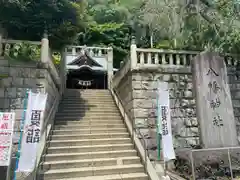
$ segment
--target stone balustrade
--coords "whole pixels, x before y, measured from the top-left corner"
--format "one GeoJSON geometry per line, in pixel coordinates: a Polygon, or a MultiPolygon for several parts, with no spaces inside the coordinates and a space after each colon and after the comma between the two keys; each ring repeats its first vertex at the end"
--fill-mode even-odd
{"type": "MultiPolygon", "coordinates": [[[[184,66],[182,67],[187,67],[191,66],[191,59],[195,56],[201,52],[193,51],[174,50],[156,49],[150,49],[136,48],[136,52],[130,52],[132,53],[136,53],[137,58],[135,64],[135,68],[139,68],[156,67],[165,67],[163,66],[172,67],[179,67],[184,66]]],[[[237,58],[240,56],[236,55],[225,54],[224,56],[225,60],[227,66],[235,66],[237,63],[237,58]]]]}
{"type": "Polygon", "coordinates": [[[104,47],[96,47],[80,46],[68,46],[67,45],[66,50],[67,55],[76,55],[83,52],[83,50],[87,50],[88,51],[90,56],[93,57],[102,57],[107,56],[108,52],[108,48],[104,47]]]}
{"type": "MultiPolygon", "coordinates": [[[[20,48],[23,43],[25,44],[32,45],[32,48],[36,48],[40,49],[41,47],[41,42],[35,41],[26,41],[12,40],[2,39],[0,42],[0,57],[6,56],[10,56],[10,53],[13,53],[13,55],[17,56],[19,48],[20,48]]],[[[39,58],[38,60],[40,60],[39,58]]]]}
{"type": "Polygon", "coordinates": [[[148,65],[151,66],[151,65],[156,66],[166,66],[164,65],[171,66],[189,66],[191,62],[192,57],[194,57],[199,52],[189,51],[179,51],[171,50],[151,49],[146,49],[138,48],[136,49],[137,57],[137,68],[139,68],[142,66],[148,65]]]}

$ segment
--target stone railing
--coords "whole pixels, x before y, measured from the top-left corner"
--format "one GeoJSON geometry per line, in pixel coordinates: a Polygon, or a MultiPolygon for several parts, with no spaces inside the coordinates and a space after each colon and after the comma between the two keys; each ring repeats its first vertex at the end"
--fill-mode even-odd
{"type": "MultiPolygon", "coordinates": [[[[45,33],[43,39],[42,37],[41,48],[41,62],[45,64],[50,70],[51,75],[54,81],[57,86],[60,92],[61,86],[61,81],[60,77],[62,76],[58,75],[64,72],[59,72],[57,67],[54,65],[53,60],[52,53],[49,46],[49,42],[48,38],[46,34],[45,33]]],[[[63,63],[65,62],[60,62],[63,63]]]]}
{"type": "MultiPolygon", "coordinates": [[[[17,57],[19,53],[20,52],[18,52],[21,47],[22,44],[33,46],[31,48],[37,49],[36,50],[36,52],[31,51],[32,55],[35,53],[36,57],[38,56],[37,53],[38,53],[37,50],[38,48],[40,51],[41,46],[41,42],[39,41],[26,41],[14,40],[2,39],[0,42],[0,57],[6,57],[15,56],[17,57]]],[[[39,59],[35,59],[35,61],[40,61],[40,57],[39,55],[39,59]]],[[[29,49],[30,50],[30,46],[29,49]]]]}
{"type": "MultiPolygon", "coordinates": [[[[149,69],[170,68],[187,68],[189,72],[191,65],[191,59],[195,56],[201,52],[195,51],[171,50],[161,49],[149,49],[137,48],[136,44],[132,44],[130,50],[130,55],[125,61],[121,62],[121,65],[119,70],[115,75],[113,78],[113,86],[115,87],[121,80],[129,71],[130,70],[144,70],[149,69]]],[[[229,67],[233,67],[237,65],[237,62],[239,58],[239,55],[235,55],[225,54],[224,57],[227,66],[229,67]]]]}
{"type": "Polygon", "coordinates": [[[79,46],[68,46],[67,45],[66,50],[67,55],[76,55],[83,52],[83,50],[87,50],[88,51],[90,56],[93,57],[102,57],[107,56],[108,52],[108,48],[104,47],[95,47],[79,46]]]}
{"type": "MultiPolygon", "coordinates": [[[[195,51],[191,51],[175,50],[155,49],[148,49],[136,48],[136,52],[130,52],[132,53],[136,53],[136,58],[132,60],[134,65],[132,69],[138,69],[152,67],[190,67],[191,65],[191,61],[193,57],[200,53],[201,52],[195,51]]],[[[225,53],[224,58],[227,66],[235,66],[237,63],[237,59],[238,55],[234,55],[226,54],[225,53]]]]}
{"type": "Polygon", "coordinates": [[[192,58],[193,57],[197,54],[197,52],[187,51],[177,51],[171,50],[151,49],[146,49],[136,48],[137,59],[134,65],[135,65],[135,67],[140,69],[149,66],[149,67],[154,66],[179,66],[189,66],[192,58]]]}

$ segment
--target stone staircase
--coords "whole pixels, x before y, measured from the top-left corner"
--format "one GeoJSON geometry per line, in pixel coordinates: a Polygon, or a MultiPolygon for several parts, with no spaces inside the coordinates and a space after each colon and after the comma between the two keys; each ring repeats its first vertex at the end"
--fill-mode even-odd
{"type": "Polygon", "coordinates": [[[40,180],[149,180],[148,175],[144,172],[144,168],[131,140],[130,136],[119,112],[108,90],[67,90],[59,107],[58,113],[56,114],[55,123],[49,142],[47,153],[42,158],[40,174],[40,180]]]}

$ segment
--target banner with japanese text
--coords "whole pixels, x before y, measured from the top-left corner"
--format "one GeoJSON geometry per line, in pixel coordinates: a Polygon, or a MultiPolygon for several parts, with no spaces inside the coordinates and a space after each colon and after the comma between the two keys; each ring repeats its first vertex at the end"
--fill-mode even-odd
{"type": "Polygon", "coordinates": [[[170,107],[169,94],[168,83],[166,82],[159,82],[158,93],[159,97],[158,104],[159,114],[159,118],[158,118],[160,122],[157,122],[161,124],[160,126],[161,128],[160,132],[162,135],[162,144],[164,161],[168,161],[172,159],[175,159],[175,153],[173,145],[171,124],[170,107]]]}
{"type": "Polygon", "coordinates": [[[44,117],[44,113],[47,100],[47,94],[38,93],[34,93],[30,91],[29,94],[28,99],[28,103],[26,113],[22,138],[20,154],[20,157],[17,171],[24,172],[32,172],[34,169],[36,161],[37,155],[38,144],[39,144],[41,136],[41,131],[43,123],[44,117]]]}
{"type": "Polygon", "coordinates": [[[0,166],[9,166],[10,164],[11,159],[12,143],[14,127],[15,117],[15,113],[0,112],[0,166]]]}

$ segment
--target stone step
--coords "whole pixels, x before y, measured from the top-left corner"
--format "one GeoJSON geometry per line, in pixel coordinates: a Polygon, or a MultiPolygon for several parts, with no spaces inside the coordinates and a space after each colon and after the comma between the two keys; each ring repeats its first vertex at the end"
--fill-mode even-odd
{"type": "Polygon", "coordinates": [[[91,99],[93,100],[89,99],[80,100],[76,99],[75,100],[67,99],[63,99],[61,102],[61,104],[70,104],[68,103],[77,104],[82,104],[87,105],[92,104],[90,105],[94,104],[92,105],[97,104],[103,104],[105,103],[110,104],[114,104],[114,101],[113,100],[95,99],[96,100],[91,99]]]}
{"type": "Polygon", "coordinates": [[[76,146],[58,147],[50,147],[47,149],[47,153],[49,154],[72,153],[77,153],[92,152],[109,151],[109,150],[113,151],[128,150],[133,150],[134,147],[132,143],[126,143],[124,144],[117,144],[103,145],[99,145],[91,146],[93,145],[87,146],[76,146]]]}
{"type": "Polygon", "coordinates": [[[69,104],[76,105],[83,105],[81,106],[85,105],[86,107],[86,105],[90,106],[99,105],[104,105],[108,106],[115,105],[115,102],[113,101],[99,101],[101,100],[97,101],[90,101],[88,100],[84,102],[80,101],[69,101],[63,100],[62,102],[61,100],[61,105],[71,105],[69,104]]]}
{"type": "Polygon", "coordinates": [[[98,123],[100,124],[96,124],[88,125],[90,124],[85,125],[87,124],[83,124],[67,125],[55,125],[54,128],[55,130],[66,129],[79,129],[83,130],[81,129],[97,128],[123,128],[126,126],[122,123],[123,124],[102,124],[98,123]]]}
{"type": "Polygon", "coordinates": [[[78,108],[82,107],[86,108],[91,107],[103,107],[107,108],[116,107],[116,104],[113,102],[84,102],[86,103],[78,102],[61,102],[59,105],[59,107],[73,107],[78,108]]]}
{"type": "Polygon", "coordinates": [[[111,92],[107,89],[67,89],[66,88],[65,93],[71,93],[75,92],[82,93],[109,93],[111,92]]]}
{"type": "Polygon", "coordinates": [[[64,98],[60,101],[63,102],[80,102],[84,103],[91,102],[104,102],[102,101],[107,102],[113,102],[115,101],[111,98],[113,97],[96,97],[92,98],[94,97],[90,97],[84,96],[86,97],[78,97],[68,98],[64,98]]]}
{"type": "Polygon", "coordinates": [[[104,94],[109,95],[111,94],[109,90],[103,90],[97,89],[99,90],[65,90],[64,95],[69,95],[69,96],[81,94],[82,95],[88,94],[97,95],[103,95],[101,94],[106,95],[104,94]]]}
{"type": "Polygon", "coordinates": [[[96,119],[98,120],[85,119],[85,121],[83,118],[82,120],[76,121],[55,121],[55,125],[76,125],[80,124],[85,125],[89,125],[104,124],[122,124],[124,123],[122,119],[105,120],[100,120],[96,119]]]}
{"type": "Polygon", "coordinates": [[[96,117],[100,116],[101,117],[106,117],[104,116],[109,117],[109,116],[114,117],[118,116],[121,114],[118,112],[106,112],[108,113],[100,112],[96,113],[92,112],[87,112],[89,111],[83,112],[70,112],[72,113],[65,111],[67,112],[57,112],[56,115],[57,117],[60,116],[77,117],[75,116],[80,117],[78,116],[82,117],[86,117],[84,116],[91,117],[96,117]]]}
{"type": "Polygon", "coordinates": [[[66,93],[71,93],[72,95],[73,92],[80,93],[109,93],[111,92],[107,89],[67,89],[63,92],[66,93]]]}
{"type": "Polygon", "coordinates": [[[149,180],[147,174],[143,173],[128,173],[126,174],[115,174],[111,175],[97,176],[84,177],[78,178],[57,179],[54,180],[149,180]]]}
{"type": "Polygon", "coordinates": [[[121,116],[113,118],[105,117],[107,118],[101,117],[90,117],[74,118],[64,118],[64,117],[55,119],[55,122],[74,122],[72,123],[77,122],[87,122],[91,121],[91,122],[95,121],[100,122],[106,121],[105,122],[109,121],[107,122],[112,121],[110,122],[117,121],[121,121],[121,122],[123,121],[121,117],[121,116]]]}
{"type": "Polygon", "coordinates": [[[109,92],[73,92],[69,93],[71,92],[67,93],[68,92],[64,93],[64,96],[70,97],[68,96],[72,97],[73,96],[78,96],[78,95],[82,96],[86,95],[99,96],[111,96],[111,93],[109,92]]]}
{"type": "Polygon", "coordinates": [[[57,161],[70,160],[74,159],[75,160],[92,159],[99,158],[109,158],[124,157],[135,156],[137,155],[137,151],[135,150],[119,150],[115,151],[103,151],[78,153],[68,153],[52,154],[48,154],[44,156],[43,155],[43,160],[45,160],[45,162],[52,161],[57,161]]]}
{"type": "Polygon", "coordinates": [[[131,143],[131,139],[129,138],[103,138],[101,139],[86,139],[74,140],[51,140],[50,143],[50,147],[54,147],[69,146],[80,146],[93,145],[114,144],[118,144],[131,143]]]}
{"type": "Polygon", "coordinates": [[[66,115],[65,113],[65,115],[61,115],[58,113],[57,113],[55,118],[57,119],[55,120],[70,120],[91,119],[106,120],[115,119],[119,119],[122,117],[119,115],[110,115],[106,114],[104,117],[104,114],[100,115],[93,115],[81,116],[83,115],[76,116],[78,115],[73,116],[70,114],[66,115]]]}
{"type": "Polygon", "coordinates": [[[71,116],[69,117],[75,116],[79,117],[80,116],[88,116],[90,117],[95,116],[93,117],[100,116],[118,116],[121,114],[117,111],[113,112],[106,112],[100,111],[102,112],[98,111],[100,112],[93,112],[89,111],[91,112],[87,111],[83,112],[77,111],[79,112],[75,111],[77,112],[70,112],[66,111],[64,112],[60,111],[62,112],[57,112],[56,116],[71,116]]]}
{"type": "Polygon", "coordinates": [[[69,95],[65,96],[64,95],[62,99],[65,100],[69,100],[67,99],[73,100],[77,100],[75,99],[80,100],[86,100],[91,99],[89,100],[102,99],[112,99],[112,96],[111,95],[103,94],[98,95],[90,94],[79,94],[77,95],[78,94],[70,96],[69,95]]]}
{"type": "Polygon", "coordinates": [[[115,166],[119,164],[123,165],[136,164],[140,164],[140,158],[136,156],[134,156],[132,157],[111,158],[105,158],[93,159],[75,160],[56,161],[52,161],[46,162],[41,164],[42,168],[43,171],[55,169],[60,169],[75,168],[90,167],[109,166],[115,166]]]}
{"type": "Polygon", "coordinates": [[[65,133],[65,135],[70,134],[89,134],[104,133],[111,133],[116,132],[114,133],[121,132],[127,132],[127,128],[109,128],[111,129],[105,128],[98,128],[94,129],[92,128],[88,128],[90,129],[78,130],[80,129],[66,130],[68,129],[62,130],[53,130],[53,134],[56,135],[60,135],[60,134],[64,135],[65,133]]]}
{"type": "Polygon", "coordinates": [[[95,108],[97,109],[101,109],[102,107],[103,111],[105,109],[114,109],[112,108],[118,109],[116,105],[114,104],[105,104],[103,105],[102,103],[96,104],[74,104],[68,103],[70,104],[59,104],[59,108],[74,109],[92,109],[90,108],[95,109],[95,108]]]}
{"type": "Polygon", "coordinates": [[[91,102],[96,102],[103,101],[110,102],[114,102],[113,98],[111,96],[109,97],[102,97],[96,98],[98,97],[94,98],[85,96],[83,97],[75,97],[71,98],[67,97],[66,99],[66,97],[61,99],[61,102],[67,101],[76,102],[80,102],[84,103],[91,102]]]}
{"type": "Polygon", "coordinates": [[[77,108],[61,107],[62,108],[58,108],[58,112],[67,112],[65,111],[73,113],[78,112],[83,112],[98,113],[103,113],[101,112],[110,113],[118,113],[119,111],[116,107],[114,108],[102,108],[104,107],[100,108],[102,107],[96,108],[95,107],[91,108],[85,107],[77,108]]]}
{"type": "Polygon", "coordinates": [[[106,95],[102,94],[98,95],[88,94],[82,94],[79,96],[80,95],[72,96],[65,96],[64,95],[63,100],[68,99],[72,100],[79,99],[88,99],[92,100],[99,99],[111,99],[112,101],[112,97],[111,95],[107,95],[106,93],[106,95]]]}
{"type": "Polygon", "coordinates": [[[121,174],[134,173],[139,173],[144,171],[143,165],[139,164],[132,164],[130,165],[123,165],[113,166],[93,167],[78,168],[64,169],[50,170],[45,172],[44,175],[44,180],[50,179],[65,178],[71,178],[76,177],[74,178],[80,177],[95,176],[110,175],[114,174],[118,174],[123,173],[121,174]]]}
{"type": "Polygon", "coordinates": [[[51,140],[67,140],[72,139],[76,140],[85,139],[92,139],[109,138],[127,138],[129,137],[129,133],[100,133],[98,134],[82,134],[66,135],[53,135],[51,136],[51,140]]]}
{"type": "Polygon", "coordinates": [[[100,103],[98,104],[90,104],[84,103],[86,104],[83,104],[79,106],[77,105],[79,104],[59,104],[59,109],[64,109],[64,108],[77,110],[79,109],[83,110],[81,109],[86,110],[112,110],[117,109],[118,111],[118,108],[114,103],[109,105],[108,104],[104,105],[100,103]]]}

